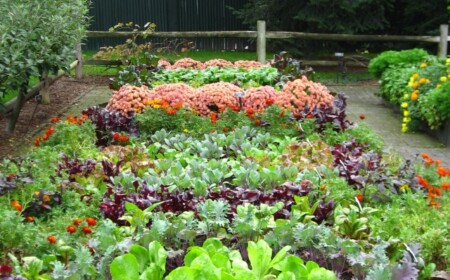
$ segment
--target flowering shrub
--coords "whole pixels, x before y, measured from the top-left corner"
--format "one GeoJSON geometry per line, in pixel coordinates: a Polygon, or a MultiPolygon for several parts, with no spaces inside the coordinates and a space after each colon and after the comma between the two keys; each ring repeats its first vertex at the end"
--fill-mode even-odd
{"type": "Polygon", "coordinates": [[[227,107],[236,108],[239,106],[235,93],[244,91],[240,88],[230,83],[218,82],[219,83],[208,84],[201,87],[197,89],[197,94],[192,100],[194,108],[200,115],[206,116],[213,112],[220,112],[224,111],[227,107]]]}
{"type": "Polygon", "coordinates": [[[262,112],[268,106],[274,104],[277,98],[278,94],[273,87],[269,86],[261,86],[263,87],[252,88],[246,91],[244,96],[242,97],[243,109],[246,110],[251,108],[257,112],[262,112]]]}
{"type": "Polygon", "coordinates": [[[235,61],[234,64],[236,67],[240,67],[246,69],[254,68],[258,68],[262,66],[260,62],[256,61],[248,60],[237,60],[239,61],[235,61]]]}
{"type": "MultiPolygon", "coordinates": [[[[381,93],[379,94],[382,98],[395,105],[400,105],[403,117],[401,131],[405,132],[419,130],[427,126],[431,129],[438,129],[450,116],[450,100],[449,96],[450,90],[448,79],[450,79],[450,59],[443,61],[434,56],[428,55],[423,55],[423,51],[419,52],[415,48],[412,53],[416,52],[421,55],[412,58],[401,55],[395,56],[395,60],[385,59],[381,53],[380,57],[384,59],[378,60],[374,59],[374,65],[378,65],[378,62],[383,61],[383,66],[376,71],[383,70],[380,81],[381,93]]],[[[393,52],[387,52],[390,56],[393,52]]]]}
{"type": "Polygon", "coordinates": [[[190,58],[184,58],[178,60],[173,64],[171,68],[173,69],[180,68],[185,68],[200,69],[204,69],[205,67],[205,66],[202,62],[194,60],[190,58]]]}
{"type": "Polygon", "coordinates": [[[312,82],[305,77],[301,77],[303,78],[292,81],[290,81],[284,85],[283,90],[278,96],[276,103],[285,108],[288,109],[294,113],[294,115],[300,115],[305,108],[311,110],[316,106],[321,107],[332,107],[334,99],[327,88],[319,83],[312,82]]]}
{"type": "Polygon", "coordinates": [[[204,63],[205,67],[217,67],[221,68],[230,67],[234,67],[234,64],[226,60],[222,59],[211,59],[213,60],[209,60],[204,63]]]}
{"type": "Polygon", "coordinates": [[[145,86],[139,87],[126,85],[121,87],[118,91],[114,91],[112,97],[109,101],[105,109],[112,111],[116,111],[124,115],[127,115],[132,112],[139,112],[145,107],[144,100],[151,98],[149,89],[145,86]]]}
{"type": "Polygon", "coordinates": [[[157,86],[151,91],[149,99],[159,99],[168,102],[168,105],[174,107],[179,107],[183,105],[187,107],[191,107],[191,101],[196,93],[195,89],[190,86],[183,83],[175,83],[171,84],[165,84],[157,86]]]}

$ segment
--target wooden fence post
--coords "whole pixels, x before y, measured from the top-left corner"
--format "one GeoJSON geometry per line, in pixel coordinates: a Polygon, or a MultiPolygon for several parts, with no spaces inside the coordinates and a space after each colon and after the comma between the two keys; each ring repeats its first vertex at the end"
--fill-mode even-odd
{"type": "Polygon", "coordinates": [[[82,57],[82,50],[81,43],[80,43],[76,45],[76,58],[78,62],[76,66],[75,75],[76,79],[81,79],[83,75],[83,71],[82,70],[83,66],[82,57]]]}
{"type": "Polygon", "coordinates": [[[438,50],[438,57],[441,58],[446,58],[447,56],[448,37],[448,25],[446,24],[441,24],[440,27],[440,40],[438,50]]]}
{"type": "Polygon", "coordinates": [[[260,63],[265,64],[266,62],[266,22],[258,19],[257,24],[257,58],[260,63]]]}

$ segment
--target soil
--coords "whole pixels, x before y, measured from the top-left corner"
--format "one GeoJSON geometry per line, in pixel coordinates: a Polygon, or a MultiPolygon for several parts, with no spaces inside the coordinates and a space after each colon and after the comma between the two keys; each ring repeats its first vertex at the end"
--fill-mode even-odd
{"type": "Polygon", "coordinates": [[[68,114],[70,107],[88,92],[98,86],[106,86],[109,82],[109,77],[105,76],[86,76],[80,80],[70,77],[63,77],[54,82],[49,88],[50,98],[51,103],[47,105],[37,103],[34,98],[29,99],[22,109],[18,122],[15,129],[14,133],[10,134],[5,133],[9,120],[9,115],[0,119],[0,133],[0,159],[16,157],[20,155],[28,148],[32,145],[35,137],[40,134],[42,130],[48,127],[51,123],[51,119],[55,117],[61,117],[68,114]]]}

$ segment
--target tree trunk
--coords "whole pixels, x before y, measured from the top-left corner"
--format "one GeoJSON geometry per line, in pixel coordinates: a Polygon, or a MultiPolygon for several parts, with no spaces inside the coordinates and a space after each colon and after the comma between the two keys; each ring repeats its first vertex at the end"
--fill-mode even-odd
{"type": "Polygon", "coordinates": [[[28,88],[28,79],[26,79],[27,82],[22,84],[20,91],[16,98],[16,102],[13,111],[7,127],[7,133],[12,133],[14,130],[20,114],[20,112],[26,100],[26,96],[28,88]]]}
{"type": "Polygon", "coordinates": [[[47,72],[44,72],[42,75],[44,84],[43,87],[40,92],[42,96],[42,104],[49,104],[50,102],[50,95],[48,89],[50,85],[50,80],[47,72]]]}

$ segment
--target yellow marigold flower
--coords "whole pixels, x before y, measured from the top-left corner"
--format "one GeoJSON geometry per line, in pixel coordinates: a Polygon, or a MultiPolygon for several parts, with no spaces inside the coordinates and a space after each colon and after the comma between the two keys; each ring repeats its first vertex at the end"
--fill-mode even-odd
{"type": "Polygon", "coordinates": [[[183,131],[186,133],[188,133],[188,129],[186,127],[183,131]]]}
{"type": "Polygon", "coordinates": [[[403,102],[402,104],[401,102],[401,107],[403,108],[407,108],[408,107],[408,103],[407,102],[403,102]]]}
{"type": "Polygon", "coordinates": [[[158,109],[162,107],[159,105],[153,105],[153,108],[158,109]]]}
{"type": "Polygon", "coordinates": [[[401,128],[402,133],[406,133],[408,130],[408,128],[406,127],[402,127],[402,130],[401,128]]]}
{"type": "Polygon", "coordinates": [[[441,84],[437,84],[436,87],[436,88],[440,88],[441,86],[441,84]]]}
{"type": "Polygon", "coordinates": [[[427,63],[421,63],[420,66],[420,68],[424,68],[427,67],[427,63]]]}
{"type": "Polygon", "coordinates": [[[409,97],[409,95],[408,94],[404,94],[404,96],[403,96],[406,101],[409,97]]]}
{"type": "Polygon", "coordinates": [[[416,101],[418,98],[418,92],[416,89],[411,95],[411,99],[412,101],[416,101]]]}
{"type": "Polygon", "coordinates": [[[446,61],[446,65],[450,65],[450,58],[447,58],[446,61]]]}
{"type": "Polygon", "coordinates": [[[416,82],[413,83],[413,87],[416,88],[420,86],[420,83],[416,81],[416,82]]]}
{"type": "Polygon", "coordinates": [[[408,122],[408,118],[406,117],[403,118],[403,123],[407,123],[408,122]]]}
{"type": "Polygon", "coordinates": [[[408,115],[409,117],[409,111],[405,110],[404,112],[403,110],[403,116],[407,117],[408,115]]]}
{"type": "Polygon", "coordinates": [[[441,78],[440,76],[440,81],[442,82],[446,82],[447,81],[447,77],[446,76],[442,76],[441,78]]]}
{"type": "Polygon", "coordinates": [[[412,76],[412,77],[414,80],[418,78],[419,76],[419,74],[418,73],[414,73],[412,76]]]}

